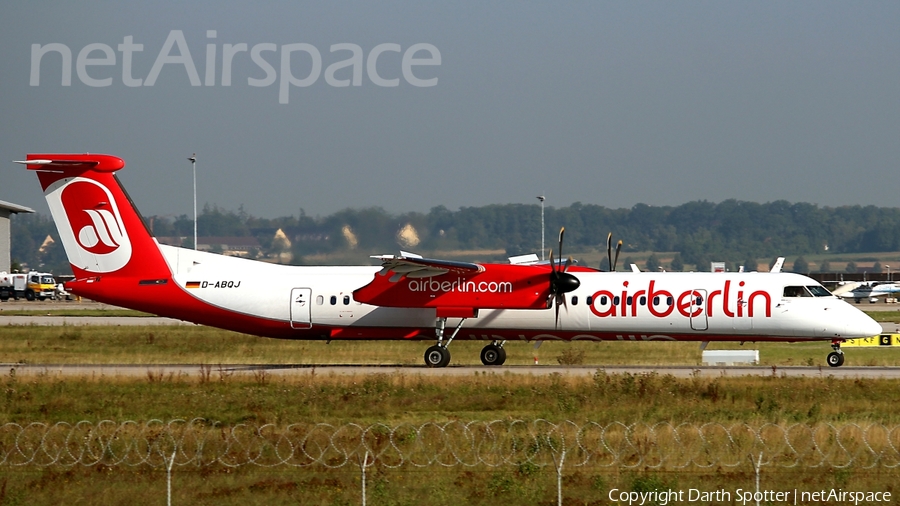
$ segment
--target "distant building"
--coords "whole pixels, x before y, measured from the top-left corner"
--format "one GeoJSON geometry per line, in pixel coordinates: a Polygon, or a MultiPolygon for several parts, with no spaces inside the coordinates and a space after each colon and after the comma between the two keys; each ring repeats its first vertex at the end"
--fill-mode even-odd
{"type": "MultiPolygon", "coordinates": [[[[198,250],[203,251],[210,251],[230,256],[248,257],[251,252],[259,252],[261,245],[255,237],[249,236],[209,236],[209,237],[198,237],[198,250]]],[[[172,237],[162,236],[156,238],[159,243],[180,247],[185,247],[190,238],[184,237],[172,237]]]]}
{"type": "Polygon", "coordinates": [[[25,213],[35,213],[32,209],[0,200],[0,271],[10,272],[11,259],[10,252],[11,247],[10,232],[10,217],[12,214],[25,213]]]}
{"type": "Polygon", "coordinates": [[[225,255],[232,256],[240,256],[245,257],[253,250],[259,251],[260,245],[256,238],[251,236],[238,236],[236,237],[198,237],[198,250],[220,252],[225,255]]]}

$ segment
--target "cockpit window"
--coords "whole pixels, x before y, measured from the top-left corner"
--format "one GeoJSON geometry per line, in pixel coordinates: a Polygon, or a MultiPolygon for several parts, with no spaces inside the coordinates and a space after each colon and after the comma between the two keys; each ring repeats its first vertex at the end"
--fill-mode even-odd
{"type": "Polygon", "coordinates": [[[827,297],[832,295],[827,289],[822,286],[816,285],[812,286],[805,286],[810,291],[813,296],[818,297],[827,297]]]}
{"type": "Polygon", "coordinates": [[[812,296],[810,292],[806,290],[806,288],[802,286],[785,286],[783,293],[783,297],[787,298],[798,297],[810,297],[812,296]]]}

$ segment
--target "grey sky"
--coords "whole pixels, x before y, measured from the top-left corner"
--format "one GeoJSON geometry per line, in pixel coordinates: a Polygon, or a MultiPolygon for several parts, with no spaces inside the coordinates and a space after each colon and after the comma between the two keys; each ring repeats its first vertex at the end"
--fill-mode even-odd
{"type": "MultiPolygon", "coordinates": [[[[199,201],[266,217],[294,214],[302,207],[309,215],[327,214],[346,207],[378,206],[397,212],[515,202],[537,203],[533,196],[546,192],[548,205],[561,206],[577,201],[615,207],[679,204],[691,200],[807,201],[825,205],[864,204],[896,206],[900,151],[900,2],[595,2],[571,3],[477,2],[192,2],[4,2],[0,11],[0,159],[0,198],[46,211],[35,176],[10,162],[30,152],[102,152],[123,157],[128,165],[119,175],[143,213],[171,215],[191,213],[190,154],[197,152],[199,201]],[[245,51],[233,57],[232,86],[221,86],[223,44],[311,44],[322,54],[322,75],[309,88],[290,87],[288,104],[279,104],[279,84],[251,87],[247,80],[266,76],[245,51]],[[205,79],[206,44],[217,45],[216,86],[192,86],[184,65],[165,64],[153,86],[129,87],[122,83],[122,53],[116,49],[128,35],[145,49],[133,54],[133,78],[146,79],[171,30],[182,30],[201,81],[205,79]],[[401,52],[384,52],[376,64],[383,79],[401,78],[398,87],[377,87],[363,70],[362,85],[338,88],[325,83],[325,68],[351,54],[330,51],[331,44],[357,43],[366,57],[377,44],[399,43],[401,52]],[[440,51],[441,65],[415,67],[416,78],[438,78],[436,87],[415,87],[402,78],[402,52],[415,43],[430,43],[440,51]],[[115,50],[116,65],[87,67],[91,79],[113,78],[110,87],[89,87],[78,78],[75,61],[83,46],[99,42],[115,50]],[[60,55],[51,52],[42,59],[39,86],[30,86],[32,44],[62,43],[73,51],[72,85],[62,87],[60,55]]],[[[290,62],[299,79],[310,73],[310,58],[298,52],[290,62]]],[[[280,52],[261,54],[280,74],[280,52]]],[[[335,74],[342,80],[352,76],[349,67],[335,74]]]]}

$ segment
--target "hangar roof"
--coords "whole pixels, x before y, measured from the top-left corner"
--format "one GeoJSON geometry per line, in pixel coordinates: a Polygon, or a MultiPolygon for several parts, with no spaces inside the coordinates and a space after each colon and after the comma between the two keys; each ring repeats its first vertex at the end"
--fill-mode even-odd
{"type": "Polygon", "coordinates": [[[0,200],[0,209],[8,211],[12,213],[33,213],[36,212],[32,209],[14,204],[4,201],[0,200]]]}

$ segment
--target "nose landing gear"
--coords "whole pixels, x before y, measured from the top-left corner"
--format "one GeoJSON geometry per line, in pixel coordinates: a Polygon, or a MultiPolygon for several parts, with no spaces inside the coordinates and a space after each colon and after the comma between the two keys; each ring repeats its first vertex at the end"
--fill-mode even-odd
{"type": "Polygon", "coordinates": [[[829,353],[827,357],[827,362],[830,367],[839,367],[843,365],[844,361],[844,355],[841,349],[840,345],[843,340],[833,340],[832,345],[833,352],[829,353]]]}

